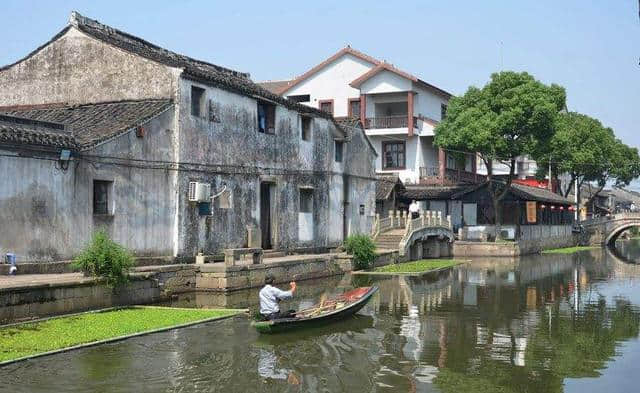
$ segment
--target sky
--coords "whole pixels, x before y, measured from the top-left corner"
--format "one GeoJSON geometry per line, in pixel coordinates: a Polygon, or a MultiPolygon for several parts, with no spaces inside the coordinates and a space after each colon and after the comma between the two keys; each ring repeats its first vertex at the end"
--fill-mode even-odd
{"type": "Polygon", "coordinates": [[[1,0],[0,7],[3,22],[0,26],[0,65],[12,64],[49,39],[65,26],[72,10],[182,54],[249,73],[254,81],[287,79],[304,72],[347,45],[392,64],[456,95],[463,94],[470,85],[483,86],[493,72],[504,70],[527,71],[545,83],[557,83],[567,88],[568,108],[599,119],[627,144],[640,148],[640,24],[638,0],[568,0],[398,1],[262,1],[258,2],[232,1],[55,1],[1,0]]]}

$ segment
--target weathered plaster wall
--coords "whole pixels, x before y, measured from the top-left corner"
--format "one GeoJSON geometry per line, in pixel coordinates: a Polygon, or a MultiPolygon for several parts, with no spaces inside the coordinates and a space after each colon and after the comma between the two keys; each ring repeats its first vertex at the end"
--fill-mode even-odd
{"type": "Polygon", "coordinates": [[[130,132],[84,153],[83,159],[70,162],[67,170],[62,170],[57,160],[59,152],[48,154],[9,150],[0,151],[13,157],[0,156],[0,177],[2,181],[0,194],[0,253],[13,252],[17,254],[19,262],[69,259],[76,255],[89,238],[94,230],[103,227],[117,240],[138,255],[172,255],[173,215],[175,196],[171,185],[176,172],[159,169],[143,169],[139,161],[118,161],[119,165],[113,165],[114,159],[104,157],[122,157],[130,159],[171,160],[174,154],[171,143],[173,128],[173,111],[169,110],[145,125],[147,132],[145,138],[137,138],[134,132],[130,132]],[[113,215],[93,216],[93,179],[113,181],[112,193],[113,215]],[[17,157],[18,152],[24,156],[17,157]]]}
{"type": "MultiPolygon", "coordinates": [[[[281,106],[276,107],[276,130],[274,135],[257,132],[257,100],[188,80],[182,80],[179,93],[180,133],[179,148],[181,161],[199,163],[201,170],[180,173],[179,212],[179,255],[192,255],[201,249],[206,253],[217,252],[224,248],[245,246],[247,241],[247,226],[260,227],[260,183],[267,181],[273,183],[272,212],[274,248],[291,249],[306,247],[329,247],[341,244],[343,227],[343,193],[342,173],[347,165],[373,178],[373,152],[366,150],[351,159],[346,146],[343,164],[335,163],[334,138],[343,138],[342,134],[329,119],[314,117],[312,124],[311,141],[302,141],[299,114],[281,106]],[[232,209],[221,209],[214,202],[212,216],[199,216],[197,204],[187,202],[188,181],[200,181],[212,184],[212,194],[226,185],[231,191],[232,209]],[[300,239],[299,216],[300,209],[299,188],[313,188],[313,240],[300,239]],[[205,101],[214,107],[215,120],[191,114],[191,85],[205,89],[205,101]],[[367,157],[363,168],[346,163],[361,159],[363,153],[367,157]]],[[[372,198],[375,193],[354,194],[363,188],[356,187],[351,196],[355,205],[372,198]]],[[[371,184],[369,189],[373,191],[373,180],[366,180],[371,184]]]]}
{"type": "Polygon", "coordinates": [[[0,71],[0,106],[57,103],[88,103],[127,99],[160,98],[173,97],[179,71],[129,53],[104,43],[86,35],[75,28],[70,28],[66,33],[31,56],[6,69],[0,71]]]}

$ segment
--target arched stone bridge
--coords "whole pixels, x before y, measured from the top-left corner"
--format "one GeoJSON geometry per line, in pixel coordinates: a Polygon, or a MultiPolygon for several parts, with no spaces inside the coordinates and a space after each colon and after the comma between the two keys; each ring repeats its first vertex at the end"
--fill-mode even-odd
{"type": "Polygon", "coordinates": [[[381,218],[377,214],[374,223],[373,236],[378,248],[397,250],[401,258],[411,260],[432,257],[436,258],[450,256],[450,244],[454,241],[454,237],[450,217],[443,217],[440,211],[421,211],[418,217],[411,220],[406,212],[390,212],[389,217],[381,218]]]}
{"type": "Polygon", "coordinates": [[[592,219],[580,222],[580,224],[584,229],[584,242],[593,245],[613,245],[620,234],[626,230],[633,227],[640,227],[640,213],[620,213],[614,215],[592,219]]]}

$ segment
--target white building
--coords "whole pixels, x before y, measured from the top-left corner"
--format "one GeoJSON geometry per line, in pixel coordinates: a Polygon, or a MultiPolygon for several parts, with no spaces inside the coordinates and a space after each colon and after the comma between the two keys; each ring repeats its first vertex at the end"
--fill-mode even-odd
{"type": "Polygon", "coordinates": [[[332,113],[336,117],[360,117],[367,133],[378,154],[375,171],[386,174],[397,174],[403,182],[428,185],[446,185],[477,182],[482,177],[476,174],[476,161],[473,154],[467,155],[464,163],[456,160],[454,156],[433,146],[434,128],[446,113],[447,104],[451,94],[389,64],[355,50],[348,46],[293,80],[261,83],[264,87],[291,100],[332,113]]]}

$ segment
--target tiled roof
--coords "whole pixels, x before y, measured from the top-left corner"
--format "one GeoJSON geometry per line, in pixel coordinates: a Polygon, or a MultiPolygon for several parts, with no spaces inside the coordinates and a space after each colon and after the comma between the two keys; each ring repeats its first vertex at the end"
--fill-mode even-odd
{"type": "Polygon", "coordinates": [[[468,186],[406,186],[406,190],[400,195],[407,200],[439,200],[450,199],[454,194],[463,192],[470,187],[468,186]]]}
{"type": "Polygon", "coordinates": [[[289,86],[292,82],[291,80],[285,80],[281,81],[270,81],[258,82],[257,84],[264,88],[265,89],[275,94],[280,94],[280,92],[289,86]]]}
{"type": "Polygon", "coordinates": [[[385,200],[389,198],[393,190],[397,186],[399,186],[401,190],[405,188],[397,175],[376,175],[376,200],[385,200]]]}
{"type": "Polygon", "coordinates": [[[361,132],[365,140],[369,146],[374,155],[377,156],[378,154],[375,149],[370,139],[366,134],[362,125],[362,124],[358,118],[348,117],[334,117],[334,122],[344,131],[346,135],[350,135],[349,129],[355,129],[361,132]]]}
{"type": "MultiPolygon", "coordinates": [[[[567,205],[573,204],[573,202],[568,199],[545,188],[534,187],[516,183],[512,183],[509,192],[513,195],[522,200],[536,201],[550,203],[555,203],[567,205]]],[[[457,199],[466,194],[487,186],[489,182],[485,182],[475,186],[467,187],[468,188],[452,195],[452,199],[457,199]]],[[[505,183],[499,182],[499,184],[503,187],[505,183]]]]}
{"type": "Polygon", "coordinates": [[[54,148],[75,149],[78,147],[77,143],[73,135],[69,131],[65,130],[63,125],[44,122],[33,121],[29,119],[0,115],[0,143],[5,143],[19,145],[26,145],[45,146],[54,148]]]}
{"type": "Polygon", "coordinates": [[[172,107],[172,101],[168,99],[149,99],[141,100],[110,102],[69,106],[57,105],[7,107],[0,107],[0,113],[13,116],[47,122],[62,124],[67,128],[67,132],[72,136],[80,147],[87,148],[123,133],[137,126],[145,123],[152,118],[172,107]]]}
{"type": "Polygon", "coordinates": [[[188,79],[211,85],[240,93],[245,95],[274,101],[286,107],[302,113],[311,113],[317,116],[331,119],[331,115],[317,109],[296,103],[269,91],[250,80],[249,74],[240,72],[182,55],[157,46],[147,41],[94,20],[83,16],[76,12],[72,12],[70,24],[85,33],[97,39],[129,52],[149,59],[168,66],[183,69],[182,76],[188,79]]]}

